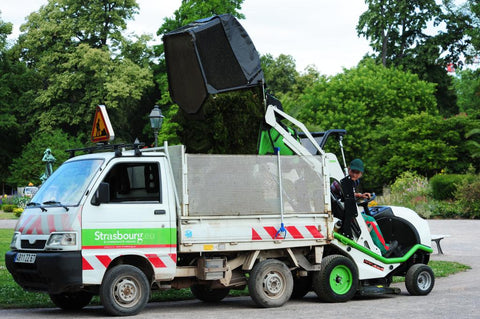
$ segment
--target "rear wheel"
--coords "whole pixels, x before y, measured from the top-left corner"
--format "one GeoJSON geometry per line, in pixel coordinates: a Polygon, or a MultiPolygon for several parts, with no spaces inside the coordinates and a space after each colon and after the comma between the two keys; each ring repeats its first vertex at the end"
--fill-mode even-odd
{"type": "Polygon", "coordinates": [[[412,295],[426,295],[430,293],[434,286],[435,281],[434,274],[432,270],[429,266],[422,264],[416,264],[411,267],[408,270],[405,277],[405,284],[408,292],[412,295]]]}
{"type": "Polygon", "coordinates": [[[120,316],[134,315],[138,313],[144,308],[148,301],[150,292],[150,285],[144,273],[136,267],[129,265],[119,265],[107,271],[105,275],[99,292],[101,301],[107,313],[120,316]]]}
{"type": "Polygon", "coordinates": [[[327,302],[344,302],[353,298],[356,293],[358,286],[358,275],[357,270],[353,262],[347,257],[340,255],[331,255],[323,258],[320,271],[314,273],[313,278],[313,289],[321,300],[327,302]]]}
{"type": "Polygon", "coordinates": [[[75,310],[79,310],[83,308],[89,304],[93,296],[90,292],[80,291],[78,292],[67,293],[55,294],[49,294],[50,298],[55,305],[60,308],[64,310],[70,311],[75,310]]]}
{"type": "Polygon", "coordinates": [[[251,272],[248,280],[248,284],[250,295],[253,300],[258,306],[266,308],[273,307],[279,307],[286,303],[290,299],[293,288],[293,278],[290,270],[283,262],[273,259],[269,259],[258,263],[251,272]]]}
{"type": "Polygon", "coordinates": [[[222,300],[229,294],[230,290],[229,288],[211,289],[209,287],[201,285],[194,285],[190,287],[190,289],[192,293],[196,298],[205,302],[218,302],[222,300]]]}

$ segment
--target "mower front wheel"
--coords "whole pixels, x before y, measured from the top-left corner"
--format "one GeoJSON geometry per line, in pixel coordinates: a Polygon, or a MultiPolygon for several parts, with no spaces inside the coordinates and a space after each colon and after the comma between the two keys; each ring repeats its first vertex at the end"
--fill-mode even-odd
{"type": "Polygon", "coordinates": [[[431,268],[424,264],[416,264],[411,267],[408,270],[405,277],[405,284],[408,292],[412,295],[418,296],[419,295],[426,295],[430,293],[434,286],[435,281],[434,274],[431,268]]]}

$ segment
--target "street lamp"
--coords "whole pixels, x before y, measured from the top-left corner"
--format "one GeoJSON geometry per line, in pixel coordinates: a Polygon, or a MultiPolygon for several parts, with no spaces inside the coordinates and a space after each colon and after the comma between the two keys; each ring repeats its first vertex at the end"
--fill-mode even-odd
{"type": "Polygon", "coordinates": [[[154,134],[155,140],[154,146],[157,147],[158,141],[158,133],[162,126],[164,117],[158,105],[155,105],[151,112],[149,116],[152,129],[154,130],[154,134]]]}

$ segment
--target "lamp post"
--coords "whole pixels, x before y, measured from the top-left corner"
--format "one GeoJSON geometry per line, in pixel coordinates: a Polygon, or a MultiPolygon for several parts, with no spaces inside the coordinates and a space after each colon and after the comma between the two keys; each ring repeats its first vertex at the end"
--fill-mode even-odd
{"type": "Polygon", "coordinates": [[[164,117],[158,105],[155,105],[151,112],[149,116],[152,129],[153,129],[154,133],[155,140],[154,145],[156,148],[158,145],[158,133],[162,126],[164,117]]]}

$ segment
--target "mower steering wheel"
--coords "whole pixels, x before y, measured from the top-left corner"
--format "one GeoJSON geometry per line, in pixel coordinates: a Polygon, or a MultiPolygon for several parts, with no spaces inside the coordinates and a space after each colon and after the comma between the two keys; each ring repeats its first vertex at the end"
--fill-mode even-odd
{"type": "Polygon", "coordinates": [[[370,198],[364,199],[366,198],[362,199],[361,199],[357,201],[357,205],[362,206],[368,206],[368,202],[369,203],[375,199],[376,198],[376,194],[374,193],[372,193],[370,198]]]}

